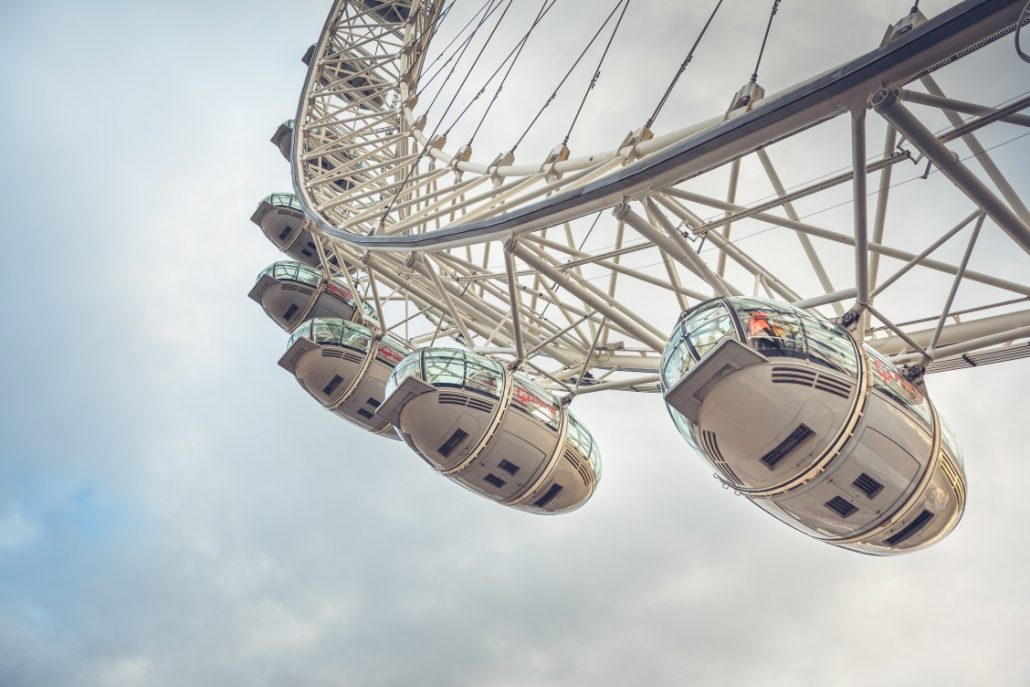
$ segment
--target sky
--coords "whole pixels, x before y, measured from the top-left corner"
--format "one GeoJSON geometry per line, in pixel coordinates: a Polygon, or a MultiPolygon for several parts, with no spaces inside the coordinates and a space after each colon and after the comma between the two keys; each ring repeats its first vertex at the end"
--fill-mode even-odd
{"type": "MultiPolygon", "coordinates": [[[[576,411],[603,447],[605,475],[592,502],[568,516],[542,517],[500,508],[435,475],[402,444],[366,435],[320,409],[276,363],[286,338],[246,296],[255,274],[278,255],[248,218],[262,195],[289,188],[288,168],[268,138],[294,110],[304,74],[299,58],[321,29],[328,2],[42,2],[0,4],[0,196],[7,244],[0,254],[8,324],[2,329],[0,441],[0,686],[340,685],[794,685],[1024,685],[1030,683],[1030,599],[1025,580],[1029,430],[1023,409],[1030,361],[931,376],[928,391],[965,447],[970,494],[965,517],[953,534],[930,550],[889,560],[862,556],[803,538],[720,486],[678,437],[657,395],[596,394],[576,400],[576,411]]],[[[783,43],[771,39],[766,65],[771,90],[871,48],[908,3],[891,1],[871,9],[840,3],[800,8],[783,43]]],[[[685,41],[665,4],[643,2],[628,28],[642,54],[674,68],[685,41]]],[[[726,63],[752,51],[767,5],[739,0],[709,61],[726,63]]],[[[584,142],[621,137],[641,108],[632,93],[604,95],[584,119],[584,142]]],[[[744,57],[737,78],[703,80],[668,105],[662,118],[694,120],[693,107],[720,110],[751,70],[744,57]]],[[[1028,188],[1026,139],[1007,146],[998,163],[1028,188]]],[[[1025,66],[999,51],[998,82],[1030,85],[1025,66]]]]}

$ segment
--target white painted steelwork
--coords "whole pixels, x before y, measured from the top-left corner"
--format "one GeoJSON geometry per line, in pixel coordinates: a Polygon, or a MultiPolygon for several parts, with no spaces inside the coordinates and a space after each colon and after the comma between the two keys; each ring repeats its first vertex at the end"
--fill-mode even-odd
{"type": "MultiPolygon", "coordinates": [[[[450,477],[464,472],[505,421],[516,374],[553,392],[561,414],[577,395],[617,390],[657,392],[667,329],[676,316],[715,296],[770,298],[834,320],[861,344],[852,392],[834,425],[848,430],[828,442],[817,472],[864,441],[853,433],[871,429],[877,406],[888,426],[894,406],[866,384],[880,352],[903,366],[898,380],[921,386],[923,374],[1030,357],[1030,219],[1012,166],[995,159],[999,127],[1027,127],[1029,99],[1012,78],[1004,100],[978,93],[973,82],[943,91],[949,72],[1015,29],[1023,0],[965,0],[929,20],[916,10],[888,29],[881,43],[865,54],[769,96],[755,80],[733,93],[729,110],[658,133],[645,126],[614,136],[609,150],[575,155],[563,141],[536,159],[515,160],[518,141],[495,141],[487,153],[447,141],[445,120],[423,91],[441,71],[428,69],[441,22],[449,10],[441,0],[407,1],[335,0],[316,44],[303,56],[308,69],[293,126],[282,125],[272,140],[291,162],[294,191],[321,267],[365,305],[358,316],[377,337],[391,331],[418,347],[463,346],[465,357],[485,353],[502,372],[489,417],[469,454],[453,465],[430,455],[447,421],[429,400],[443,391],[410,376],[379,412],[414,429],[408,442],[450,477]],[[774,160],[807,155],[807,149],[840,150],[848,165],[818,169],[792,179],[774,160]],[[934,182],[933,213],[913,202],[912,184],[934,182]],[[755,177],[771,189],[770,195],[752,197],[755,177]],[[848,215],[821,214],[839,205],[851,205],[848,215]]],[[[934,418],[918,457],[925,494],[937,481],[937,462],[961,478],[961,467],[939,457],[942,432],[934,418]]],[[[727,344],[719,355],[739,379],[767,372],[769,364],[727,344]]],[[[883,552],[871,529],[813,531],[840,544],[883,552]]],[[[923,545],[954,525],[953,518],[935,515],[934,524],[905,546],[923,545]]],[[[271,239],[291,210],[278,209],[255,219],[271,239]]],[[[908,525],[889,517],[875,526],[886,539],[908,525]]],[[[552,428],[543,453],[552,460],[565,430],[552,428]]],[[[287,303],[269,274],[270,313],[287,303]]],[[[478,474],[468,487],[504,502],[512,495],[486,492],[478,474]]],[[[1010,50],[1000,68],[1022,68],[1010,50]]],[[[911,489],[906,498],[895,514],[915,508],[911,489]]],[[[751,494],[768,505],[784,494],[751,494]]],[[[786,490],[804,489],[812,479],[802,476],[786,490]]],[[[703,414],[697,397],[687,405],[703,414]]]]}
{"type": "MultiPolygon", "coordinates": [[[[746,107],[665,133],[637,132],[614,150],[577,156],[561,154],[542,164],[516,164],[510,155],[478,163],[469,148],[447,153],[446,140],[430,140],[433,125],[417,113],[420,74],[441,9],[441,2],[417,2],[384,18],[375,4],[337,0],[318,41],[306,57],[310,66],[296,119],[292,158],[296,195],[328,247],[369,268],[376,254],[378,280],[441,323],[440,334],[458,334],[468,346],[529,350],[591,310],[587,320],[535,350],[532,362],[552,369],[557,378],[573,373],[589,357],[594,370],[622,373],[655,369],[665,322],[644,322],[634,308],[580,276],[581,265],[610,271],[610,290],[628,279],[636,292],[649,285],[659,299],[673,298],[681,307],[713,293],[770,293],[810,307],[829,306],[840,316],[849,305],[861,337],[879,348],[869,308],[889,319],[891,312],[873,304],[873,293],[882,302],[880,256],[912,261],[917,271],[930,270],[1029,296],[1029,285],[932,258],[940,243],[920,255],[885,243],[891,169],[929,148],[938,161],[949,140],[974,138],[975,119],[920,141],[915,151],[893,146],[898,136],[890,126],[882,157],[865,159],[865,109],[879,91],[910,90],[933,72],[1012,30],[1021,5],[1015,0],[968,0],[927,21],[919,14],[874,51],[787,90],[750,102],[746,107]],[[770,144],[802,135],[841,114],[853,114],[853,171],[786,191],[768,152],[770,144]],[[817,274],[815,294],[789,285],[800,280],[767,264],[728,237],[731,224],[751,219],[792,230],[803,248],[799,259],[817,274]],[[759,159],[780,197],[749,206],[735,204],[735,181],[726,202],[689,189],[691,179],[729,165],[735,170],[754,153],[759,159]],[[850,234],[802,222],[791,203],[826,192],[853,179],[856,225],[850,234]],[[599,253],[577,249],[582,230],[575,219],[629,201],[617,218],[621,244],[626,216],[638,238],[617,250],[599,253]],[[856,289],[841,287],[846,275],[829,273],[821,256],[828,242],[854,246],[856,289]],[[628,250],[657,255],[667,264],[662,278],[621,264],[628,250]],[[879,191],[873,226],[866,232],[865,176],[879,174],[879,191]],[[619,340],[639,355],[588,349],[598,327],[601,341],[619,340]],[[489,244],[514,238],[506,251],[497,246],[492,255],[512,257],[499,273],[491,271],[489,244]],[[413,258],[418,267],[411,279],[395,278],[413,258]],[[546,237],[548,226],[565,230],[565,242],[546,237]],[[691,256],[701,239],[715,250],[691,256]],[[704,220],[700,213],[725,212],[725,220],[704,220]],[[497,317],[506,311],[508,324],[497,326],[497,317]]],[[[998,197],[978,184],[973,201],[1024,247],[1025,210],[1006,188],[998,197]]],[[[951,113],[973,109],[980,119],[1020,121],[1016,113],[930,95],[922,100],[951,113]]],[[[912,347],[892,353],[910,361],[914,352],[931,371],[941,358],[932,351],[912,347]]],[[[952,340],[953,319],[941,312],[942,338],[952,340]]],[[[966,178],[956,192],[970,194],[966,178]]]]}

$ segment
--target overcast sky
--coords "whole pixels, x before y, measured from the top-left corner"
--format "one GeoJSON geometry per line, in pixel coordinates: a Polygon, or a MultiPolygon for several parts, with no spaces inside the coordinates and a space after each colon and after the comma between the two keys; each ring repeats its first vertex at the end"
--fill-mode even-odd
{"type": "MultiPolygon", "coordinates": [[[[423,685],[497,687],[532,685],[1030,685],[1030,621],[1025,524],[1030,518],[1025,389],[1030,381],[1030,361],[930,377],[929,391],[966,448],[970,496],[964,520],[949,538],[928,551],[891,559],[866,557],[808,540],[721,488],[678,437],[658,396],[602,394],[577,399],[576,414],[595,432],[605,460],[604,479],[591,503],[568,516],[542,517],[500,508],[435,475],[402,444],[366,435],[320,409],[276,363],[286,338],[246,296],[255,274],[278,255],[247,219],[263,194],[289,188],[288,167],[268,140],[279,122],[292,115],[304,74],[299,58],[321,28],[329,2],[65,2],[0,4],[0,179],[5,245],[0,255],[6,311],[0,383],[0,684],[5,687],[175,685],[423,685]]],[[[784,2],[764,69],[777,89],[877,45],[887,23],[905,13],[909,3],[892,0],[870,8],[814,2],[784,2]]],[[[748,53],[724,83],[686,91],[663,116],[672,125],[719,112],[747,78],[768,3],[728,0],[729,17],[706,60],[722,63],[748,53]]],[[[631,8],[628,30],[642,52],[664,44],[668,73],[698,26],[654,1],[631,8]]],[[[602,97],[616,144],[646,106],[602,97]]],[[[998,154],[1027,200],[1029,138],[998,154]]],[[[1009,97],[1030,87],[1027,68],[1006,55],[995,78],[1009,97]]],[[[596,136],[606,117],[589,109],[583,136],[596,136]]]]}

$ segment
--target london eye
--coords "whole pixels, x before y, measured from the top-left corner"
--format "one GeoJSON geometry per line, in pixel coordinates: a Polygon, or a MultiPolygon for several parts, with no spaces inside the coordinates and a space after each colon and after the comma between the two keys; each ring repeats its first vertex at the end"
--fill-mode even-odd
{"type": "Polygon", "coordinates": [[[933,375],[1030,358],[1030,216],[1013,165],[998,161],[997,149],[1027,134],[1030,81],[1019,33],[1030,20],[1024,0],[966,0],[930,17],[915,4],[861,52],[838,64],[816,65],[798,82],[767,90],[767,54],[788,38],[792,7],[763,2],[762,32],[740,50],[754,66],[745,73],[701,76],[694,71],[735,8],[718,0],[683,28],[681,59],[660,65],[619,31],[646,11],[627,0],[588,5],[576,26],[554,19],[555,0],[540,3],[336,0],[305,61],[296,113],[276,129],[271,141],[289,162],[293,191],[270,193],[251,218],[287,258],[260,272],[250,295],[291,338],[280,363],[319,404],[359,428],[403,441],[435,471],[497,504],[543,515],[570,511],[601,492],[601,452],[587,418],[572,414],[578,397],[588,394],[662,393],[686,459],[695,452],[723,485],[809,537],[866,554],[887,555],[929,547],[955,529],[968,495],[963,450],[932,401],[933,375]],[[524,74],[526,53],[553,51],[553,72],[524,74]],[[645,100],[611,75],[636,72],[655,91],[645,100]]]}

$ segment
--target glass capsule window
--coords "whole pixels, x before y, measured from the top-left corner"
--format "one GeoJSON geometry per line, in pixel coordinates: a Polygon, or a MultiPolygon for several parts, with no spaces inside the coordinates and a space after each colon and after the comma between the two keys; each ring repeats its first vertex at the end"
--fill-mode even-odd
{"type": "Polygon", "coordinates": [[[778,356],[804,358],[806,354],[805,338],[800,318],[793,308],[777,303],[754,299],[734,298],[731,302],[738,316],[748,342],[751,347],[767,356],[778,356]]]}
{"type": "Polygon", "coordinates": [[[282,207],[292,209],[303,213],[303,207],[294,195],[289,193],[273,193],[262,200],[276,207],[282,207]]]}
{"type": "Polygon", "coordinates": [[[595,474],[595,479],[599,480],[601,473],[601,462],[598,448],[589,431],[570,413],[567,437],[567,441],[571,442],[588,460],[595,474]]]}
{"type": "Polygon", "coordinates": [[[799,311],[806,337],[808,358],[814,362],[847,374],[853,378],[857,378],[858,366],[857,349],[851,336],[840,327],[804,311],[799,311]]]}
{"type": "Polygon", "coordinates": [[[336,318],[316,318],[306,322],[298,328],[290,338],[289,345],[293,344],[297,339],[303,337],[321,345],[334,345],[349,348],[366,354],[370,347],[373,334],[366,328],[349,321],[336,318]]]}
{"type": "Polygon", "coordinates": [[[691,369],[696,361],[724,339],[737,337],[737,332],[730,311],[722,301],[714,301],[699,307],[680,319],[672,338],[666,348],[661,371],[663,385],[667,388],[691,369]]]}
{"type": "Polygon", "coordinates": [[[915,415],[927,430],[932,431],[932,413],[925,395],[898,371],[894,364],[870,346],[864,345],[870,362],[870,374],[874,388],[896,401],[915,415]]]}
{"type": "Polygon", "coordinates": [[[960,445],[955,435],[947,424],[941,417],[937,417],[941,427],[942,440],[948,451],[960,468],[964,466],[964,456],[960,445]]]}
{"type": "Polygon", "coordinates": [[[408,377],[415,376],[431,385],[457,387],[498,398],[504,385],[505,372],[502,366],[490,358],[457,349],[432,348],[419,350],[409,354],[397,365],[387,384],[387,396],[391,393],[408,377]]]}
{"type": "Polygon", "coordinates": [[[331,279],[326,285],[326,292],[347,303],[353,304],[355,300],[353,294],[350,289],[337,281],[331,279]]]}
{"type": "Polygon", "coordinates": [[[721,302],[702,310],[682,322],[682,332],[688,339],[698,357],[702,357],[724,339],[731,338],[737,338],[737,332],[728,309],[721,302]]]}
{"type": "Polygon", "coordinates": [[[558,429],[560,422],[560,407],[552,394],[530,380],[521,375],[516,375],[513,381],[512,400],[512,406],[532,416],[553,429],[558,429]]]}
{"type": "Polygon", "coordinates": [[[661,376],[664,387],[668,387],[692,368],[695,361],[691,354],[685,337],[680,337],[674,342],[668,342],[663,357],[661,369],[661,376]]]}
{"type": "Polygon", "coordinates": [[[411,346],[401,339],[390,334],[386,334],[381,341],[376,356],[378,360],[394,367],[412,350],[411,346]]]}
{"type": "Polygon", "coordinates": [[[291,346],[300,338],[305,337],[311,339],[311,335],[313,320],[308,320],[298,327],[289,338],[287,348],[291,346]]]}
{"type": "Polygon", "coordinates": [[[419,349],[405,356],[396,366],[388,379],[385,387],[384,396],[388,397],[398,388],[403,381],[410,377],[415,377],[420,379],[424,379],[422,372],[422,353],[419,349]]]}
{"type": "Polygon", "coordinates": [[[699,455],[705,456],[695,435],[693,426],[688,419],[669,404],[665,404],[669,412],[674,424],[681,435],[685,439],[689,446],[695,450],[699,455]]]}
{"type": "Polygon", "coordinates": [[[320,271],[298,262],[290,261],[280,261],[271,265],[264,270],[259,275],[258,279],[265,275],[270,276],[278,280],[287,280],[296,281],[314,286],[318,285],[322,278],[322,274],[320,271]]]}
{"type": "Polygon", "coordinates": [[[682,316],[663,354],[661,373],[663,385],[667,389],[690,370],[698,360],[726,338],[738,338],[738,323],[748,346],[769,357],[792,357],[809,360],[856,379],[858,370],[858,348],[849,334],[842,328],[820,317],[785,303],[762,299],[734,297],[708,302],[682,316]]]}
{"type": "Polygon", "coordinates": [[[465,388],[489,395],[495,398],[499,397],[504,381],[504,370],[497,362],[485,357],[466,354],[465,359],[466,364],[464,382],[465,388]]]}
{"type": "Polygon", "coordinates": [[[459,350],[437,349],[423,352],[424,376],[424,381],[434,385],[463,387],[465,376],[465,358],[463,352],[459,350]]]}
{"type": "MultiPolygon", "coordinates": [[[[332,332],[326,332],[327,337],[331,336],[337,339],[334,342],[344,347],[367,353],[371,345],[372,339],[372,332],[362,327],[354,326],[341,327],[335,325],[332,332]]],[[[319,336],[319,325],[315,326],[315,335],[319,336]]],[[[321,325],[327,329],[328,325],[321,325]]]]}

